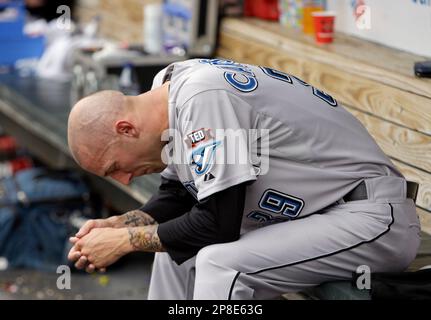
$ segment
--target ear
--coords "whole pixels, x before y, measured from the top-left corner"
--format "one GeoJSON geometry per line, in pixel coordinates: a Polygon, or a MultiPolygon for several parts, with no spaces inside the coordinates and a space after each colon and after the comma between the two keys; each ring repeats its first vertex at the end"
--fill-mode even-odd
{"type": "Polygon", "coordinates": [[[124,120],[119,120],[121,121],[116,122],[115,127],[117,133],[121,135],[124,135],[130,137],[138,137],[138,132],[134,125],[133,124],[129,122],[124,120]]]}

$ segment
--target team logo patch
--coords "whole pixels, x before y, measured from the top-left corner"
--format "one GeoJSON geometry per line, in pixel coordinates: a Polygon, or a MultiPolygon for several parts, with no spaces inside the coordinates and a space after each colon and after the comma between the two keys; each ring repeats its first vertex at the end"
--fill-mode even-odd
{"type": "Polygon", "coordinates": [[[193,151],[191,157],[191,162],[195,167],[195,173],[198,175],[202,175],[209,171],[213,164],[216,148],[221,145],[221,141],[216,141],[209,144],[203,146],[193,151]]]}
{"type": "Polygon", "coordinates": [[[212,130],[203,128],[192,132],[191,133],[186,135],[186,137],[185,141],[187,145],[189,148],[193,148],[197,146],[199,144],[206,141],[213,139],[213,137],[211,133],[211,131],[212,130]]]}

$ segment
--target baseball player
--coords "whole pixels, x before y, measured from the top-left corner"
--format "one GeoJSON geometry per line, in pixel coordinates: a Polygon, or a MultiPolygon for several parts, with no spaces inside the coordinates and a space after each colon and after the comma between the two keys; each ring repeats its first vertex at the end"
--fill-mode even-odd
{"type": "MultiPolygon", "coordinates": [[[[135,176],[161,170],[161,189],[140,209],[116,218],[89,221],[71,241],[75,244],[68,256],[82,268],[105,268],[120,256],[134,250],[156,251],[148,299],[270,299],[287,292],[296,292],[329,281],[349,279],[359,266],[366,265],[374,272],[395,272],[404,270],[416,256],[420,240],[420,225],[416,214],[414,185],[407,182],[356,118],[344,109],[333,97],[289,74],[269,68],[249,65],[218,59],[197,59],[172,64],[155,76],[153,90],[137,97],[123,97],[118,92],[105,101],[100,94],[89,98],[73,109],[69,121],[69,143],[72,153],[79,164],[89,171],[127,183],[135,176]],[[78,126],[84,109],[86,120],[89,116],[90,104],[102,113],[106,105],[129,105],[131,116],[119,114],[109,121],[110,134],[124,140],[121,145],[107,144],[96,160],[92,155],[91,139],[76,138],[76,131],[85,132],[85,125],[78,126]],[[153,171],[133,168],[118,164],[129,140],[135,137],[136,143],[150,135],[154,139],[159,138],[161,154],[153,171]],[[139,121],[150,128],[140,130],[139,121]],[[118,125],[129,123],[127,130],[118,125]],[[125,243],[112,248],[113,243],[125,243]],[[154,123],[162,124],[154,129],[154,123]]],[[[150,155],[130,149],[129,166],[150,155]]],[[[100,115],[93,122],[102,121],[100,115]]]]}

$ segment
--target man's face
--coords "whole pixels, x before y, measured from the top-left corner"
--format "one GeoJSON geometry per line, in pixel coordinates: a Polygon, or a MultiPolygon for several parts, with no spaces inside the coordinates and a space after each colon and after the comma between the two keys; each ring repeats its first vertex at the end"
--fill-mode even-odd
{"type": "Polygon", "coordinates": [[[149,137],[138,139],[127,137],[120,137],[119,141],[107,148],[106,152],[98,159],[94,160],[95,167],[89,170],[100,176],[110,177],[123,184],[128,185],[133,178],[139,176],[163,171],[166,166],[161,160],[161,148],[160,137],[154,138],[149,137]]]}

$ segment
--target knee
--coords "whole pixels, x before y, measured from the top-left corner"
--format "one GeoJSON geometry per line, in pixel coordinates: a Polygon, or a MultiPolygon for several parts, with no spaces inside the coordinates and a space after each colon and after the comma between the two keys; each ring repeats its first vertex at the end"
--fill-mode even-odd
{"type": "Polygon", "coordinates": [[[232,258],[228,252],[228,247],[224,244],[216,244],[214,245],[206,246],[199,251],[196,257],[196,269],[209,268],[231,268],[230,261],[232,258]]]}

